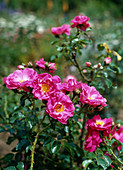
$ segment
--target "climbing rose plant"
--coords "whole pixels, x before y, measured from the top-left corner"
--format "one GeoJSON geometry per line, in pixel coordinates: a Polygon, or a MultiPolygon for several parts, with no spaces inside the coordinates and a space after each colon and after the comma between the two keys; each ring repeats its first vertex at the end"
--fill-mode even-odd
{"type": "Polygon", "coordinates": [[[69,75],[62,80],[58,75],[53,75],[57,68],[55,63],[48,62],[43,58],[36,62],[17,66],[18,69],[6,77],[2,79],[7,88],[20,95],[20,105],[16,106],[11,113],[5,113],[9,116],[4,117],[1,127],[3,131],[8,131],[11,135],[8,139],[8,145],[17,138],[18,142],[16,147],[13,151],[15,152],[7,155],[3,158],[1,158],[1,166],[8,170],[8,168],[15,169],[45,169],[49,170],[60,169],[77,169],[75,170],[83,169],[92,170],[105,169],[121,169],[123,164],[122,160],[123,148],[123,126],[115,124],[112,118],[108,117],[104,117],[102,110],[105,110],[108,104],[106,97],[105,99],[106,88],[111,88],[113,85],[109,75],[110,74],[109,69],[112,70],[113,74],[118,73],[119,68],[114,64],[114,58],[120,55],[112,49],[111,51],[106,43],[97,44],[97,48],[99,51],[104,51],[103,54],[99,55],[99,61],[94,61],[98,63],[94,65],[92,61],[87,61],[82,65],[80,64],[79,59],[81,57],[83,48],[87,47],[91,42],[89,36],[91,29],[88,16],[80,15],[71,20],[72,25],[65,24],[59,27],[52,27],[51,32],[57,39],[50,44],[55,45],[59,55],[51,56],[51,60],[64,56],[66,62],[74,65],[78,70],[78,80],[74,75],[69,75]],[[100,84],[104,87],[101,91],[100,84]]]}

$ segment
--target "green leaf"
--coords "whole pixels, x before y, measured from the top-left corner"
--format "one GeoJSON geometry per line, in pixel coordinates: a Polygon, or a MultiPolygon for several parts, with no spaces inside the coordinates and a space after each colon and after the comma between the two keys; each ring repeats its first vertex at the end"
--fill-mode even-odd
{"type": "Polygon", "coordinates": [[[6,163],[10,161],[10,159],[11,161],[14,156],[14,154],[10,153],[8,154],[4,157],[4,162],[6,163]]]}
{"type": "Polygon", "coordinates": [[[111,80],[107,79],[106,78],[105,82],[108,88],[109,88],[113,85],[112,84],[111,80]]]}
{"type": "Polygon", "coordinates": [[[15,166],[9,166],[11,167],[4,168],[4,170],[16,170],[15,166]]]}
{"type": "Polygon", "coordinates": [[[15,159],[17,163],[18,162],[22,160],[22,154],[23,153],[19,152],[15,155],[15,159]]]}
{"type": "Polygon", "coordinates": [[[69,133],[69,129],[67,125],[66,127],[65,125],[64,130],[66,133],[69,133]]]}
{"type": "Polygon", "coordinates": [[[108,168],[111,164],[111,159],[107,156],[106,155],[104,156],[103,157],[107,163],[108,164],[108,168]]]}
{"type": "Polygon", "coordinates": [[[51,44],[52,45],[56,44],[58,41],[54,40],[56,41],[52,41],[51,44]]]}
{"type": "Polygon", "coordinates": [[[70,144],[69,143],[65,143],[65,145],[64,145],[66,150],[69,152],[72,157],[74,157],[74,151],[70,144]]]}
{"type": "Polygon", "coordinates": [[[61,142],[58,141],[54,141],[51,147],[52,154],[53,153],[55,154],[59,152],[61,146],[61,142]]]}
{"type": "Polygon", "coordinates": [[[22,146],[24,150],[25,146],[29,145],[29,141],[26,139],[22,139],[16,146],[16,150],[18,150],[22,149],[22,146]]]}
{"type": "Polygon", "coordinates": [[[87,154],[87,158],[93,159],[97,157],[96,156],[93,152],[91,152],[87,154]]]}
{"type": "Polygon", "coordinates": [[[104,159],[100,158],[97,159],[97,164],[104,168],[104,170],[107,169],[107,165],[108,166],[106,161],[104,159]]]}
{"type": "Polygon", "coordinates": [[[17,138],[13,137],[9,137],[7,142],[5,142],[9,145],[17,138]]]}
{"type": "Polygon", "coordinates": [[[48,136],[44,139],[43,146],[44,146],[48,144],[52,141],[52,137],[48,136]]]}
{"type": "Polygon", "coordinates": [[[94,152],[97,154],[103,155],[103,151],[99,148],[96,148],[98,149],[94,152]]]}
{"type": "Polygon", "coordinates": [[[17,166],[18,169],[20,170],[24,170],[24,163],[23,162],[19,162],[17,166]]]}
{"type": "Polygon", "coordinates": [[[87,168],[89,164],[93,162],[92,160],[86,160],[82,162],[82,164],[85,170],[87,168]]]}
{"type": "Polygon", "coordinates": [[[54,55],[53,54],[50,58],[52,62],[55,58],[56,58],[58,57],[54,55]]]}

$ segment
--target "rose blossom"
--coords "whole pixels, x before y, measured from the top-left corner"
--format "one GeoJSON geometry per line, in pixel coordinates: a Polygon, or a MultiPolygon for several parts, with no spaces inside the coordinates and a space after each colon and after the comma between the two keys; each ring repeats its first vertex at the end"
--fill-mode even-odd
{"type": "Polygon", "coordinates": [[[40,67],[39,68],[45,69],[45,65],[46,61],[44,61],[44,58],[42,58],[38,61],[36,61],[36,65],[40,67]]]}
{"type": "Polygon", "coordinates": [[[92,86],[88,86],[86,83],[82,83],[81,86],[81,90],[82,92],[80,94],[80,99],[81,103],[86,104],[87,104],[94,107],[94,108],[98,106],[106,106],[107,104],[106,105],[107,100],[104,98],[103,97],[96,89],[96,88],[92,86]]]}
{"type": "Polygon", "coordinates": [[[81,15],[80,16],[76,16],[72,21],[71,19],[71,23],[73,23],[71,26],[72,28],[77,27],[77,28],[83,30],[81,31],[86,31],[86,30],[90,25],[91,24],[87,23],[89,20],[90,19],[86,17],[88,16],[81,15]]]}
{"type": "Polygon", "coordinates": [[[63,124],[67,124],[67,120],[75,114],[73,113],[75,109],[73,104],[69,97],[63,93],[61,92],[55,92],[57,93],[53,93],[55,94],[51,96],[50,97],[47,104],[46,112],[47,114],[55,119],[56,119],[63,124]]]}
{"type": "Polygon", "coordinates": [[[103,131],[104,130],[110,129],[112,125],[112,122],[113,124],[112,118],[107,118],[101,119],[101,117],[99,115],[95,115],[94,118],[90,119],[87,120],[87,125],[92,129],[99,130],[103,131]]]}
{"type": "Polygon", "coordinates": [[[44,62],[44,58],[42,58],[38,61],[36,61],[36,65],[40,68],[46,71],[49,71],[50,73],[54,73],[56,69],[56,67],[55,63],[49,63],[45,61],[44,62]]]}
{"type": "Polygon", "coordinates": [[[16,67],[20,70],[25,69],[25,66],[23,65],[19,65],[16,67]]]}
{"type": "Polygon", "coordinates": [[[104,61],[106,64],[110,64],[111,62],[111,58],[110,57],[106,57],[104,61]]]}
{"type": "Polygon", "coordinates": [[[67,83],[62,83],[61,88],[61,90],[71,91],[75,91],[73,90],[77,89],[81,88],[81,82],[78,82],[73,79],[69,79],[67,83]]]}
{"type": "Polygon", "coordinates": [[[99,145],[102,141],[102,140],[99,135],[99,131],[95,130],[91,130],[89,127],[87,135],[85,138],[86,142],[85,140],[84,148],[86,151],[93,152],[95,151],[97,147],[101,147],[99,145]]]}
{"type": "Polygon", "coordinates": [[[67,83],[69,79],[73,79],[73,80],[77,81],[77,78],[76,77],[72,75],[68,75],[67,77],[62,80],[64,81],[62,82],[67,83]]]}
{"type": "Polygon", "coordinates": [[[49,72],[53,74],[55,72],[56,68],[56,67],[55,63],[49,63],[48,66],[49,72]]]}
{"type": "Polygon", "coordinates": [[[52,34],[57,35],[63,34],[63,33],[67,35],[70,35],[70,29],[71,31],[70,25],[67,25],[65,24],[60,27],[52,27],[51,30],[52,34]]]}
{"type": "Polygon", "coordinates": [[[85,62],[85,63],[87,67],[91,66],[92,63],[90,62],[85,62]]]}
{"type": "Polygon", "coordinates": [[[33,84],[34,84],[34,88],[32,92],[34,95],[34,97],[39,99],[40,100],[48,100],[51,94],[57,92],[55,91],[59,91],[59,85],[61,84],[61,80],[59,76],[54,76],[53,78],[50,74],[46,73],[44,73],[39,75],[38,76],[36,80],[35,80],[33,84]]]}
{"type": "Polygon", "coordinates": [[[85,69],[83,69],[83,73],[87,73],[87,70],[85,69]]]}
{"type": "MultiPolygon", "coordinates": [[[[114,134],[114,138],[122,143],[123,143],[123,126],[121,126],[114,134]]],[[[117,147],[119,148],[118,149],[119,153],[120,153],[120,152],[122,145],[121,145],[117,147]]]]}
{"type": "Polygon", "coordinates": [[[37,72],[30,68],[26,68],[23,70],[17,70],[12,73],[7,77],[6,76],[6,80],[4,80],[5,84],[6,84],[7,88],[12,89],[18,89],[20,90],[25,89],[23,90],[28,91],[30,90],[26,87],[33,87],[33,82],[36,78],[37,76],[37,72]]]}

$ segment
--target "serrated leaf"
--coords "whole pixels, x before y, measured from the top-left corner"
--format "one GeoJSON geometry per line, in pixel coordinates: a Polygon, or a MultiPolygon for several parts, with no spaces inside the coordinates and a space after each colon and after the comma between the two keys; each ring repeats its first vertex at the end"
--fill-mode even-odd
{"type": "Polygon", "coordinates": [[[17,166],[18,169],[20,170],[24,170],[24,163],[23,162],[19,162],[17,166]]]}
{"type": "Polygon", "coordinates": [[[82,162],[82,164],[85,170],[87,168],[89,164],[93,162],[92,160],[86,160],[82,162]]]}

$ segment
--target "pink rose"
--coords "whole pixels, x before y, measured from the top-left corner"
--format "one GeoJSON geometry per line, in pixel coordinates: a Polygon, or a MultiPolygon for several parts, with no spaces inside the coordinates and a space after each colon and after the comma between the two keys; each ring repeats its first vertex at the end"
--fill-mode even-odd
{"type": "Polygon", "coordinates": [[[107,100],[104,98],[103,97],[96,89],[96,88],[92,86],[88,86],[86,83],[82,83],[81,86],[81,90],[82,92],[80,94],[80,99],[81,103],[86,104],[87,104],[94,107],[95,108],[98,106],[106,106],[107,104],[106,105],[107,100]]]}
{"type": "Polygon", "coordinates": [[[55,63],[50,63],[49,62],[48,67],[49,72],[53,74],[55,72],[56,68],[56,67],[55,63]]]}
{"type": "Polygon", "coordinates": [[[69,97],[63,93],[61,92],[56,92],[58,93],[54,93],[54,95],[50,96],[50,97],[47,104],[46,113],[53,118],[56,119],[63,124],[67,124],[67,120],[75,114],[73,113],[75,109],[73,104],[69,97]]]}
{"type": "Polygon", "coordinates": [[[56,69],[56,67],[55,63],[49,63],[45,61],[44,62],[44,58],[42,58],[38,61],[36,61],[36,64],[37,66],[45,71],[49,71],[50,73],[54,73],[56,69]]]}
{"type": "Polygon", "coordinates": [[[5,83],[7,87],[7,88],[12,89],[20,89],[18,90],[22,89],[21,90],[23,89],[28,92],[29,90],[30,89],[26,87],[33,87],[33,82],[36,78],[37,76],[37,72],[30,68],[26,68],[23,70],[17,70],[12,73],[7,77],[6,78],[5,83]]]}
{"type": "Polygon", "coordinates": [[[101,137],[100,139],[99,131],[95,130],[91,130],[93,131],[89,130],[87,136],[86,135],[85,140],[86,140],[84,146],[84,150],[91,152],[94,152],[95,151],[97,147],[101,147],[99,145],[102,141],[101,137]]]}
{"type": "Polygon", "coordinates": [[[88,16],[81,15],[80,16],[76,16],[72,21],[71,19],[71,23],[73,23],[71,26],[72,28],[77,27],[77,28],[83,30],[81,31],[86,31],[86,30],[90,25],[91,24],[87,23],[89,20],[90,19],[86,17],[88,16]]]}
{"type": "Polygon", "coordinates": [[[111,58],[110,57],[106,57],[104,61],[106,64],[110,64],[111,62],[111,58]]]}
{"type": "Polygon", "coordinates": [[[46,61],[44,61],[44,58],[42,58],[38,61],[36,61],[36,65],[40,67],[39,68],[45,69],[45,65],[46,61]]]}
{"type": "Polygon", "coordinates": [[[52,34],[57,35],[63,34],[63,33],[67,35],[70,35],[70,29],[71,31],[70,25],[67,25],[65,24],[60,27],[52,27],[51,30],[52,34]]]}
{"type": "Polygon", "coordinates": [[[59,87],[61,84],[61,80],[59,76],[54,76],[53,78],[50,74],[46,73],[44,73],[39,75],[38,76],[36,80],[35,80],[33,84],[34,84],[34,88],[32,92],[34,95],[34,97],[39,99],[40,100],[48,100],[51,94],[57,92],[55,91],[59,91],[59,87]]]}
{"type": "Polygon", "coordinates": [[[25,69],[25,66],[23,65],[19,65],[16,67],[20,70],[25,69]]]}
{"type": "Polygon", "coordinates": [[[77,89],[81,88],[81,82],[78,82],[73,79],[69,79],[67,83],[62,83],[61,88],[61,90],[71,91],[75,91],[73,90],[77,89]]]}
{"type": "Polygon", "coordinates": [[[85,69],[83,69],[83,73],[87,73],[87,70],[85,69]]]}
{"type": "Polygon", "coordinates": [[[76,77],[72,75],[68,75],[67,77],[62,80],[64,81],[62,82],[67,83],[69,79],[73,79],[73,80],[77,81],[77,78],[76,77]]]}
{"type": "Polygon", "coordinates": [[[87,62],[85,63],[87,67],[91,66],[92,63],[91,62],[87,62]]]}
{"type": "Polygon", "coordinates": [[[113,123],[112,118],[108,118],[100,119],[102,118],[98,115],[95,115],[94,118],[90,119],[87,120],[87,124],[90,128],[95,130],[99,130],[103,131],[111,128],[112,124],[113,123]]]}

